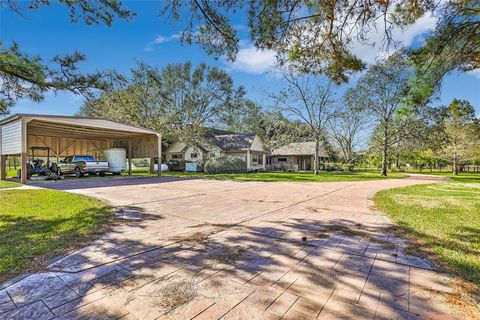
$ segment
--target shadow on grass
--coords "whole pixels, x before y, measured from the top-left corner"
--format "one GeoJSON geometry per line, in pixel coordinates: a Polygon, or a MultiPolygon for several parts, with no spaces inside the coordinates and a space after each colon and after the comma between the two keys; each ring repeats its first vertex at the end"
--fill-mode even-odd
{"type": "Polygon", "coordinates": [[[33,272],[43,270],[50,259],[88,245],[116,225],[120,223],[126,226],[134,224],[138,227],[138,221],[148,222],[163,219],[158,215],[153,215],[145,213],[143,208],[135,206],[127,206],[113,210],[109,205],[98,207],[93,207],[82,210],[66,218],[62,215],[50,216],[39,218],[9,214],[0,214],[0,282],[21,272],[33,272]]]}
{"type": "Polygon", "coordinates": [[[449,239],[442,238],[434,235],[422,232],[412,227],[407,223],[403,222],[399,222],[399,227],[404,230],[410,235],[421,240],[426,247],[426,252],[430,261],[433,261],[438,269],[444,272],[455,273],[456,275],[474,283],[480,288],[480,263],[470,263],[467,258],[470,257],[475,261],[480,261],[480,228],[468,227],[460,227],[453,233],[449,233],[449,239]],[[455,257],[445,259],[432,252],[445,252],[455,257]],[[458,253],[465,256],[458,258],[458,253]]]}

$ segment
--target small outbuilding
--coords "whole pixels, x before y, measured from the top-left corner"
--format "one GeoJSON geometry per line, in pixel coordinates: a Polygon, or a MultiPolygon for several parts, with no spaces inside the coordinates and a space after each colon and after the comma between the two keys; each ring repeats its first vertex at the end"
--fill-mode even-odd
{"type": "MultiPolygon", "coordinates": [[[[6,180],[6,162],[8,156],[19,155],[21,159],[21,183],[26,184],[27,180],[26,170],[28,150],[33,147],[46,147],[45,150],[49,149],[50,156],[59,160],[72,155],[97,155],[103,150],[109,148],[123,148],[127,150],[128,166],[128,173],[131,174],[132,158],[156,158],[161,159],[161,152],[162,134],[149,129],[128,125],[106,119],[69,116],[31,114],[15,114],[0,121],[0,162],[1,180],[6,180]]],[[[37,156],[48,156],[44,150],[44,154],[38,152],[37,156]]],[[[161,175],[161,166],[158,166],[158,175],[161,175]]]]}
{"type": "MultiPolygon", "coordinates": [[[[315,150],[316,146],[315,142],[297,142],[295,143],[291,143],[273,150],[269,160],[270,161],[269,168],[271,170],[283,170],[287,169],[297,171],[309,171],[313,169],[315,150]]],[[[325,148],[320,143],[319,156],[320,161],[325,161],[329,159],[329,155],[325,148]]]]}

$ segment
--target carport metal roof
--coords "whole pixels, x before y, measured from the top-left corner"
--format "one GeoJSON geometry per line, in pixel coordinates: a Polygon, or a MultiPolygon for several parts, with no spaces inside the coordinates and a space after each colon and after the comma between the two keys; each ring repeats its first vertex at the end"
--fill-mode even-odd
{"type": "Polygon", "coordinates": [[[36,114],[15,114],[0,121],[0,126],[22,119],[29,124],[29,134],[50,135],[57,136],[69,134],[93,137],[98,136],[104,138],[110,137],[115,138],[121,136],[128,137],[149,134],[157,134],[159,133],[149,129],[128,125],[114,121],[100,118],[91,118],[71,116],[48,115],[36,114]],[[91,129],[95,129],[93,132],[91,129]]]}
{"type": "Polygon", "coordinates": [[[117,147],[129,148],[128,157],[158,157],[161,153],[161,134],[150,129],[133,126],[105,119],[55,115],[31,114],[16,114],[0,120],[0,150],[2,169],[5,163],[6,155],[19,154],[26,159],[27,149],[33,145],[41,145],[50,147],[57,156],[65,156],[73,151],[71,147],[75,142],[79,147],[75,150],[92,149],[92,145],[98,148],[117,147]]]}

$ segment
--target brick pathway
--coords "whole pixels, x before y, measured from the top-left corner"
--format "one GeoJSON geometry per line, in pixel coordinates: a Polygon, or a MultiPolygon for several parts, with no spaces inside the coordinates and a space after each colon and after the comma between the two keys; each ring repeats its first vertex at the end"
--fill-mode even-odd
{"type": "Polygon", "coordinates": [[[123,209],[122,222],[100,240],[51,264],[46,272],[33,274],[21,280],[4,284],[0,293],[0,319],[284,319],[332,319],[341,318],[364,319],[444,319],[461,318],[460,313],[446,302],[454,287],[450,277],[431,271],[427,261],[403,253],[408,241],[388,233],[389,223],[385,216],[369,209],[369,196],[380,189],[432,182],[421,177],[407,179],[340,183],[274,183],[163,179],[126,179],[124,186],[119,179],[114,185],[70,182],[50,183],[45,186],[103,198],[123,209]]]}

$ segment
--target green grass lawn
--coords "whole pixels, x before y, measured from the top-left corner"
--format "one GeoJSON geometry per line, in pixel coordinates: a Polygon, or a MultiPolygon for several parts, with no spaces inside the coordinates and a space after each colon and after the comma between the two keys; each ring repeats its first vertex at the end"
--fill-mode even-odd
{"type": "Polygon", "coordinates": [[[5,190],[0,192],[0,280],[21,272],[42,268],[45,260],[53,257],[67,250],[84,245],[90,241],[101,232],[113,214],[111,208],[101,201],[88,197],[50,190],[5,190]]]}
{"type": "Polygon", "coordinates": [[[21,186],[21,184],[13,182],[7,181],[0,181],[0,189],[12,188],[21,186]]]}
{"type": "Polygon", "coordinates": [[[452,181],[468,183],[480,183],[480,173],[461,173],[457,176],[456,176],[449,172],[448,173],[444,172],[440,173],[436,172],[438,173],[426,173],[429,174],[438,176],[442,176],[450,178],[452,181]]]}
{"type": "Polygon", "coordinates": [[[426,246],[445,263],[447,268],[480,286],[480,175],[470,174],[465,174],[453,178],[449,182],[427,185],[418,185],[382,191],[374,195],[374,200],[380,210],[387,213],[397,225],[419,239],[420,243],[426,246]]]}
{"type": "MultiPolygon", "coordinates": [[[[266,172],[250,173],[228,174],[206,174],[202,172],[192,173],[170,171],[161,173],[163,176],[172,177],[196,178],[222,180],[247,181],[281,182],[330,182],[353,181],[364,181],[391,178],[402,178],[406,176],[406,174],[392,173],[387,177],[383,177],[377,172],[336,172],[327,172],[323,171],[316,175],[312,173],[302,172],[266,172]]],[[[133,171],[133,175],[137,175],[142,176],[149,175],[147,170],[139,171],[133,171]]]]}

